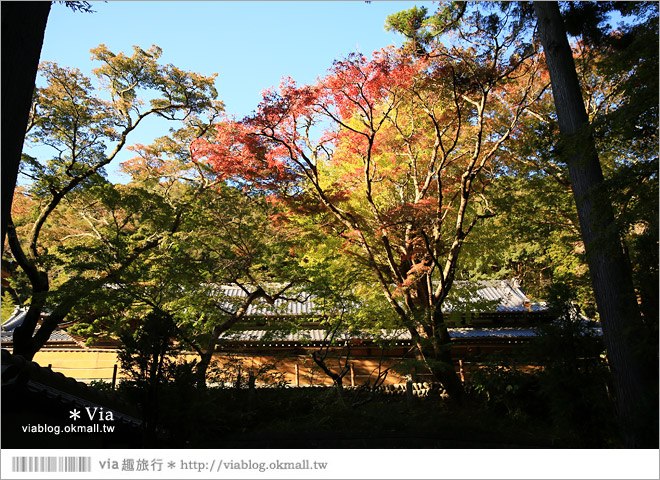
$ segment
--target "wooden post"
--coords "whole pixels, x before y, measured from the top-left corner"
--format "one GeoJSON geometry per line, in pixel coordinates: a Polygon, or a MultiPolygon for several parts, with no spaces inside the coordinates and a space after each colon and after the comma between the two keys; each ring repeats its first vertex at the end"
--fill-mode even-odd
{"type": "Polygon", "coordinates": [[[255,390],[255,386],[256,378],[254,373],[251,369],[249,372],[248,381],[248,404],[251,404],[250,405],[254,402],[255,390]]]}
{"type": "Polygon", "coordinates": [[[459,359],[459,374],[461,382],[465,383],[465,374],[464,370],[463,361],[462,359],[459,359]]]}
{"type": "Polygon", "coordinates": [[[115,390],[116,388],[117,375],[117,371],[118,369],[117,364],[114,364],[113,368],[112,385],[112,390],[115,390]]]}
{"type": "Polygon", "coordinates": [[[296,387],[299,387],[300,385],[300,371],[298,363],[296,363],[294,367],[295,367],[295,383],[296,387]]]}
{"type": "Polygon", "coordinates": [[[352,362],[350,365],[350,366],[351,386],[354,387],[355,385],[355,376],[354,365],[352,362]]]}

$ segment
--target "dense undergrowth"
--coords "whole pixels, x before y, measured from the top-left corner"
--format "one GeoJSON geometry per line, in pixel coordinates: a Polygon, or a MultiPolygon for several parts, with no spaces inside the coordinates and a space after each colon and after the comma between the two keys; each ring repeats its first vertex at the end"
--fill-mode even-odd
{"type": "MultiPolygon", "coordinates": [[[[542,390],[536,388],[533,374],[501,375],[501,385],[488,384],[486,395],[483,384],[469,383],[465,399],[460,404],[436,395],[409,400],[405,394],[393,395],[377,394],[368,402],[352,408],[355,399],[364,392],[346,389],[340,392],[335,388],[258,388],[254,390],[229,388],[211,388],[200,390],[170,383],[159,392],[157,405],[152,405],[150,421],[144,430],[144,447],[197,448],[346,448],[350,447],[383,448],[589,448],[621,446],[609,411],[593,410],[598,418],[571,416],[565,419],[559,418],[542,390]]],[[[126,382],[118,391],[132,401],[140,402],[141,393],[126,382]]]]}

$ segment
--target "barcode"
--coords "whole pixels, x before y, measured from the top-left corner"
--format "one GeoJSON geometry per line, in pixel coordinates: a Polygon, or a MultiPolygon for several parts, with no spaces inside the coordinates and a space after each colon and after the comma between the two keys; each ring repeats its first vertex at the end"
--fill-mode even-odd
{"type": "Polygon", "coordinates": [[[12,472],[91,472],[91,457],[61,457],[47,456],[31,457],[24,456],[20,457],[12,457],[12,472]]]}

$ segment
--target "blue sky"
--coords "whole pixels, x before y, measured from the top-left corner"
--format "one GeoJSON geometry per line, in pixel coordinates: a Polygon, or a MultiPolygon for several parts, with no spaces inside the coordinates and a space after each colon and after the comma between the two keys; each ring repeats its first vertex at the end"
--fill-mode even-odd
{"type": "MultiPolygon", "coordinates": [[[[134,44],[146,49],[154,43],[163,49],[162,62],[171,63],[182,69],[204,74],[218,73],[216,84],[220,98],[225,104],[227,114],[241,117],[250,113],[257,105],[265,88],[278,85],[283,76],[290,76],[299,83],[309,83],[325,73],[335,59],[356,51],[369,55],[374,51],[403,41],[402,36],[383,30],[387,15],[416,6],[426,6],[433,11],[433,2],[396,1],[304,1],[111,1],[92,3],[96,12],[91,14],[74,12],[58,2],[54,4],[49,17],[40,60],[78,68],[88,76],[98,64],[90,59],[90,49],[104,43],[113,51],[130,53],[134,44]]],[[[158,122],[152,122],[129,137],[130,143],[149,143],[153,138],[167,133],[158,122]]]]}

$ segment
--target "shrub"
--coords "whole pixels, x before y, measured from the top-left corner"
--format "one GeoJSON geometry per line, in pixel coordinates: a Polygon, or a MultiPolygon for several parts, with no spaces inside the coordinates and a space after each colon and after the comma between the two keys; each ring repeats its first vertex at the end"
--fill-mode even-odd
{"type": "Polygon", "coordinates": [[[531,373],[525,373],[517,369],[499,357],[491,358],[485,365],[472,372],[466,385],[466,391],[478,400],[484,403],[496,412],[505,414],[516,419],[523,419],[530,416],[538,416],[540,407],[535,393],[538,387],[538,379],[536,375],[531,373]]]}
{"type": "Polygon", "coordinates": [[[572,306],[567,305],[554,323],[541,327],[539,337],[531,346],[542,367],[538,376],[539,380],[538,396],[542,399],[547,407],[548,415],[552,422],[557,428],[569,433],[584,447],[605,447],[617,442],[614,402],[610,395],[611,385],[610,373],[606,361],[596,322],[590,322],[572,306]]]}

